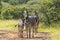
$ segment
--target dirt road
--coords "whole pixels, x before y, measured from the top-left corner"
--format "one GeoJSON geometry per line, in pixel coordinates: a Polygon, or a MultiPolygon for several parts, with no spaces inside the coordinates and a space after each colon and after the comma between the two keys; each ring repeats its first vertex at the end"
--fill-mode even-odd
{"type": "MultiPolygon", "coordinates": [[[[0,30],[0,40],[51,40],[50,33],[48,32],[41,32],[36,34],[35,37],[36,38],[27,39],[26,37],[22,38],[19,38],[18,36],[18,32],[16,31],[10,31],[4,30],[0,30]]],[[[24,32],[24,36],[26,36],[26,32],[24,32]]]]}

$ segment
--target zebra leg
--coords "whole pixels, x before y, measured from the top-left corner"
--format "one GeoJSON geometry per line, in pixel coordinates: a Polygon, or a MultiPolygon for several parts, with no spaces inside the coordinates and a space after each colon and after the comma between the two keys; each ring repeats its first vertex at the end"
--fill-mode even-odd
{"type": "Polygon", "coordinates": [[[20,36],[22,39],[22,27],[20,27],[20,36]]]}
{"type": "Polygon", "coordinates": [[[36,33],[38,33],[39,21],[38,21],[36,25],[36,33]]]}
{"type": "Polygon", "coordinates": [[[31,38],[31,26],[29,29],[29,38],[31,38]]]}
{"type": "Polygon", "coordinates": [[[20,37],[19,31],[20,31],[18,26],[18,37],[20,37]]]}
{"type": "Polygon", "coordinates": [[[36,29],[37,31],[36,26],[35,24],[32,29],[32,37],[34,38],[35,33],[36,35],[36,29]]]}
{"type": "Polygon", "coordinates": [[[34,27],[33,25],[32,32],[32,38],[34,38],[34,27]]]}
{"type": "Polygon", "coordinates": [[[27,35],[27,39],[28,37],[28,27],[26,27],[27,35]]]}
{"type": "Polygon", "coordinates": [[[22,38],[21,37],[21,29],[22,28],[18,27],[18,37],[22,38]]]}
{"type": "Polygon", "coordinates": [[[21,38],[23,38],[23,27],[21,27],[21,38]]]}
{"type": "Polygon", "coordinates": [[[37,32],[37,23],[34,28],[35,36],[37,32]]]}

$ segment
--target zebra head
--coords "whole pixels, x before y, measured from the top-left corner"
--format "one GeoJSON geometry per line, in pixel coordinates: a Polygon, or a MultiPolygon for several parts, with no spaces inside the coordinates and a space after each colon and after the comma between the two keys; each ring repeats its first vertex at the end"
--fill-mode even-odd
{"type": "Polygon", "coordinates": [[[36,11],[34,11],[34,16],[38,16],[36,11]]]}

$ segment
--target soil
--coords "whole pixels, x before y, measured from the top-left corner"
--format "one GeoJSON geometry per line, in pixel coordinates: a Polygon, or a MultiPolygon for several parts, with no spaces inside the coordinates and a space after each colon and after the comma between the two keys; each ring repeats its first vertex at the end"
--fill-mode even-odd
{"type": "Polygon", "coordinates": [[[19,38],[18,35],[18,31],[6,30],[0,30],[0,40],[51,40],[50,33],[48,32],[40,32],[35,35],[34,34],[34,38],[29,38],[31,39],[26,38],[26,32],[24,32],[24,38],[19,38]]]}

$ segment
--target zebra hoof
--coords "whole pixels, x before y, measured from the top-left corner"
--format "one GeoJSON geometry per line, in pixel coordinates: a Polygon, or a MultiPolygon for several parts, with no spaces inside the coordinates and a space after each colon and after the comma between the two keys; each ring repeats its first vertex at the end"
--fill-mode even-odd
{"type": "Polygon", "coordinates": [[[28,36],[27,38],[29,38],[28,36]]]}
{"type": "Polygon", "coordinates": [[[19,37],[22,38],[23,38],[23,36],[19,37]]]}
{"type": "Polygon", "coordinates": [[[34,36],[31,37],[34,38],[34,36]]]}

